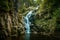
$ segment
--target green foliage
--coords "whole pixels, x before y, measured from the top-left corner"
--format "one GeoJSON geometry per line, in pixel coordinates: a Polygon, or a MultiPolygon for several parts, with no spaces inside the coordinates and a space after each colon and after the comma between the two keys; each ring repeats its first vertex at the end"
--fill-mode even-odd
{"type": "MultiPolygon", "coordinates": [[[[27,1],[21,0],[20,3],[21,1],[21,5],[20,9],[21,13],[23,13],[27,11],[26,9],[31,6],[33,6],[33,8],[36,4],[36,7],[39,3],[40,7],[37,11],[36,14],[36,16],[34,16],[34,21],[33,22],[35,25],[40,27],[41,25],[42,27],[45,31],[43,32],[49,32],[53,33],[57,25],[57,21],[56,23],[57,20],[60,16],[59,17],[60,14],[57,13],[60,13],[59,10],[60,10],[59,6],[60,8],[59,4],[60,4],[59,0],[45,0],[41,1],[43,0],[38,0],[35,2],[32,0],[25,0],[27,1]]],[[[60,24],[59,25],[60,27],[60,24]]]]}
{"type": "Polygon", "coordinates": [[[9,11],[8,0],[0,0],[0,8],[1,6],[0,10],[9,11]]]}
{"type": "MultiPolygon", "coordinates": [[[[40,3],[40,9],[37,11],[37,15],[35,19],[35,21],[34,21],[37,26],[41,26],[42,25],[42,27],[45,31],[44,32],[50,32],[50,33],[53,33],[56,27],[57,28],[56,26],[57,26],[57,22],[55,21],[60,20],[60,19],[57,18],[60,18],[59,14],[60,15],[60,12],[59,11],[60,11],[60,8],[59,8],[60,7],[58,3],[58,0],[45,0],[40,3]]],[[[59,24],[60,25],[60,24],[59,24]]],[[[60,27],[60,26],[59,27],[60,27]]]]}
{"type": "Polygon", "coordinates": [[[59,29],[60,29],[60,8],[58,8],[52,13],[54,13],[54,17],[56,17],[56,30],[59,29]]]}

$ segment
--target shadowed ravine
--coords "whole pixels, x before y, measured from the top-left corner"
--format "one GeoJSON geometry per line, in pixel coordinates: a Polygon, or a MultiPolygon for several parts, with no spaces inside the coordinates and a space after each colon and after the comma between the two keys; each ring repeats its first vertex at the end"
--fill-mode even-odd
{"type": "MultiPolygon", "coordinates": [[[[53,40],[58,39],[56,40],[60,39],[60,36],[56,36],[57,34],[57,33],[53,35],[48,36],[46,35],[41,35],[40,33],[36,34],[32,33],[31,34],[30,27],[31,22],[29,20],[31,16],[32,15],[34,10],[31,10],[31,12],[30,10],[24,18],[26,20],[24,20],[26,31],[25,29],[25,34],[23,34],[19,36],[15,37],[9,37],[4,39],[7,40],[53,40]]],[[[38,8],[37,6],[35,10],[39,9],[38,8]]],[[[58,35],[59,35],[59,34],[58,33],[58,35]]]]}
{"type": "Polygon", "coordinates": [[[60,40],[60,0],[0,0],[0,40],[60,40]]]}

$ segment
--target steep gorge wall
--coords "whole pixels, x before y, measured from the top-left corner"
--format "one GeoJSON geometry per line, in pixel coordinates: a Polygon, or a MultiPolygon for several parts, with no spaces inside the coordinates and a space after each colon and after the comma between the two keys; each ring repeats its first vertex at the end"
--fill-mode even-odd
{"type": "MultiPolygon", "coordinates": [[[[41,1],[39,10],[37,11],[35,16],[34,17],[34,21],[31,23],[34,24],[30,27],[33,29],[31,29],[34,33],[34,31],[39,33],[47,35],[50,34],[54,33],[55,29],[56,31],[57,25],[57,18],[60,13],[59,14],[60,9],[59,11],[60,7],[59,5],[60,3],[57,2],[60,0],[44,0],[42,1],[41,1]]],[[[33,19],[32,18],[32,20],[33,20],[33,19]]]]}
{"type": "Polygon", "coordinates": [[[13,0],[2,0],[0,1],[0,38],[7,37],[7,36],[17,36],[21,34],[21,32],[23,32],[24,31],[24,26],[23,26],[23,23],[21,24],[21,22],[18,21],[18,20],[23,20],[23,19],[21,15],[19,15],[20,13],[18,13],[18,11],[19,9],[18,9],[17,5],[18,6],[17,3],[18,3],[18,0],[15,0],[16,1],[16,4],[15,5],[13,0]],[[21,17],[18,16],[21,16],[21,17]],[[20,18],[20,19],[19,18],[20,18]],[[22,18],[22,19],[21,18],[22,18]],[[21,30],[22,30],[22,31],[21,30]]]}

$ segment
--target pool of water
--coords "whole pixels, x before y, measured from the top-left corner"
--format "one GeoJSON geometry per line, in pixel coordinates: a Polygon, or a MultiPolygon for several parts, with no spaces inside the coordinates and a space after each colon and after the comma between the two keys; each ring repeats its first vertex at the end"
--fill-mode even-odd
{"type": "Polygon", "coordinates": [[[25,35],[21,35],[18,37],[9,37],[4,39],[7,40],[59,40],[60,38],[60,37],[52,36],[45,36],[47,35],[43,36],[45,35],[35,34],[23,34],[25,35]]]}

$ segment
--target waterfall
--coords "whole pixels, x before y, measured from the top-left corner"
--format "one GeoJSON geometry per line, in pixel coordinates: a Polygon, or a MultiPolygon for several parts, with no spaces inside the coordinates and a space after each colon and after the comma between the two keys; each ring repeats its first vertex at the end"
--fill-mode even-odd
{"type": "Polygon", "coordinates": [[[37,6],[36,9],[29,11],[25,17],[24,16],[25,22],[24,20],[25,23],[26,33],[30,33],[30,26],[31,22],[29,20],[34,10],[37,10],[39,6],[37,6]]]}
{"type": "Polygon", "coordinates": [[[30,26],[31,22],[29,20],[30,16],[31,18],[32,11],[28,12],[28,13],[25,17],[25,23],[26,33],[30,33],[30,26]]]}

